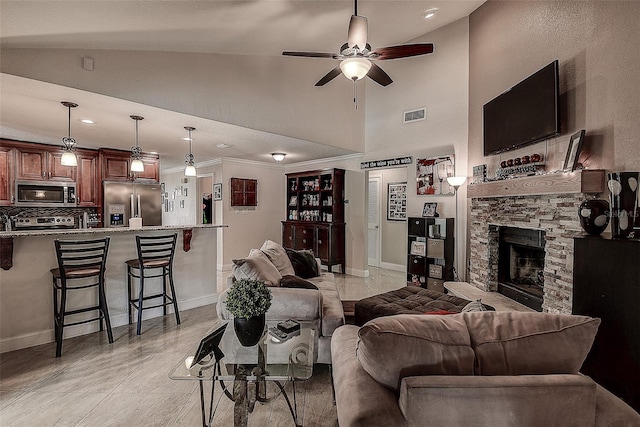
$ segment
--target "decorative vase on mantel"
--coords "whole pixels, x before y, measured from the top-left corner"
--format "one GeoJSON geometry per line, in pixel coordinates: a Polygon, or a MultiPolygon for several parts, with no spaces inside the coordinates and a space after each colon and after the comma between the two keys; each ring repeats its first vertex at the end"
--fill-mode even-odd
{"type": "Polygon", "coordinates": [[[609,217],[610,205],[606,200],[600,199],[586,199],[579,207],[578,211],[580,224],[584,231],[591,235],[598,236],[606,229],[609,223],[609,217]]]}
{"type": "Polygon", "coordinates": [[[607,174],[608,178],[607,184],[610,191],[611,217],[611,235],[615,238],[625,238],[629,236],[633,230],[636,211],[638,191],[638,181],[640,178],[640,172],[613,172],[607,174]]]}
{"type": "Polygon", "coordinates": [[[247,318],[237,317],[234,318],[234,327],[237,338],[242,345],[248,347],[256,345],[260,340],[264,332],[266,321],[266,314],[247,318]]]}

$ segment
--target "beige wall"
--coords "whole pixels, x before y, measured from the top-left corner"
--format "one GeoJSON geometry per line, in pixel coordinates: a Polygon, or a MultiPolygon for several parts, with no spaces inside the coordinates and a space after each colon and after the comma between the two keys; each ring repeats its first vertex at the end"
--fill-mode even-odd
{"type": "MultiPolygon", "coordinates": [[[[407,166],[405,179],[408,183],[407,206],[408,216],[421,216],[424,202],[437,202],[440,216],[457,218],[456,224],[466,224],[466,189],[461,186],[458,198],[459,206],[457,214],[455,196],[433,196],[417,195],[415,190],[416,174],[415,159],[455,154],[457,174],[465,174],[467,169],[468,123],[469,34],[469,20],[465,18],[416,39],[411,42],[434,42],[434,54],[394,61],[385,61],[380,64],[394,80],[393,84],[385,88],[367,81],[367,98],[365,122],[365,133],[366,151],[364,160],[372,160],[408,156],[414,156],[414,163],[407,166]],[[403,111],[426,107],[427,120],[406,124],[402,123],[403,111]]],[[[465,226],[457,226],[456,230],[457,248],[458,270],[464,278],[464,249],[466,245],[465,226]]]]}
{"type": "Polygon", "coordinates": [[[231,268],[233,259],[241,258],[247,256],[250,248],[260,248],[266,239],[281,243],[282,231],[281,221],[285,219],[285,206],[286,184],[284,169],[281,165],[273,165],[265,163],[241,161],[232,159],[223,159],[221,165],[221,174],[216,176],[216,182],[222,182],[222,193],[223,199],[221,205],[216,204],[216,211],[220,210],[220,221],[229,227],[223,229],[223,248],[222,267],[226,270],[231,268]],[[254,207],[230,207],[230,181],[232,177],[238,178],[257,179],[258,183],[258,205],[254,207]]]}
{"type": "MultiPolygon", "coordinates": [[[[302,139],[361,152],[364,148],[363,109],[354,110],[352,102],[352,84],[345,79],[338,79],[320,89],[313,84],[336,64],[329,61],[267,56],[225,55],[218,54],[75,49],[3,49],[0,68],[2,72],[93,92],[195,116],[302,139]],[[82,57],[94,58],[95,68],[91,73],[81,69],[82,57]]],[[[365,94],[361,89],[360,101],[364,106],[365,94]]]]}
{"type": "Polygon", "coordinates": [[[560,63],[561,118],[562,134],[546,143],[539,143],[512,153],[502,154],[504,159],[532,153],[548,151],[547,170],[562,169],[570,135],[581,129],[586,129],[587,152],[581,158],[587,167],[623,170],[640,170],[640,152],[638,140],[640,133],[640,89],[637,72],[640,68],[640,1],[577,2],[554,1],[550,2],[531,1],[521,2],[489,1],[470,15],[469,104],[469,174],[473,165],[488,164],[491,174],[500,160],[500,156],[482,157],[482,105],[524,78],[556,59],[560,63]]]}

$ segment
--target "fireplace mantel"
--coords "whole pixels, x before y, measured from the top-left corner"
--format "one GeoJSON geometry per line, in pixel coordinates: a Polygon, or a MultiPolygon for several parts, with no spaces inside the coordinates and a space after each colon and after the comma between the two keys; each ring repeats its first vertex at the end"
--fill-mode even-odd
{"type": "Polygon", "coordinates": [[[605,171],[600,169],[591,169],[571,172],[552,173],[475,184],[467,185],[467,198],[486,198],[535,195],[585,193],[600,193],[604,191],[604,179],[605,171]]]}

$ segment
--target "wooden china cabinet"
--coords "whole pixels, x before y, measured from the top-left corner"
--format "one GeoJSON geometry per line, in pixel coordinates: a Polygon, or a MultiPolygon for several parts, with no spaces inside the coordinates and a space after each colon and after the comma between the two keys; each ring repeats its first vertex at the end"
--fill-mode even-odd
{"type": "Polygon", "coordinates": [[[298,250],[307,249],[312,251],[330,270],[333,265],[339,265],[342,273],[345,273],[345,233],[344,210],[344,179],[345,171],[341,169],[328,169],[287,174],[287,219],[282,221],[283,227],[282,243],[284,247],[298,250]]]}

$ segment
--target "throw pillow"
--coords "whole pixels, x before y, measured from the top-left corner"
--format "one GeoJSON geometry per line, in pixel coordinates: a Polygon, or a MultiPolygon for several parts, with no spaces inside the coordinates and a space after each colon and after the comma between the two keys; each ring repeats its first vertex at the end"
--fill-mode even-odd
{"type": "Polygon", "coordinates": [[[319,276],[318,265],[313,252],[306,250],[297,251],[292,249],[287,248],[286,251],[295,272],[295,275],[304,279],[315,277],[319,276]]]}
{"type": "Polygon", "coordinates": [[[487,310],[483,305],[481,302],[481,298],[477,300],[469,303],[460,311],[463,312],[470,312],[487,311],[487,310]]]}
{"type": "Polygon", "coordinates": [[[308,281],[294,275],[283,275],[280,283],[280,287],[289,288],[294,288],[311,289],[318,290],[318,287],[314,284],[308,281]]]}
{"type": "Polygon", "coordinates": [[[461,317],[466,321],[471,339],[471,343],[476,355],[475,375],[525,375],[570,374],[578,373],[593,343],[601,319],[576,315],[524,312],[496,312],[486,311],[464,313],[461,317]]]}
{"type": "Polygon", "coordinates": [[[401,314],[397,315],[379,317],[368,322],[359,329],[356,347],[356,355],[363,369],[379,383],[397,392],[402,379],[410,376],[433,375],[473,375],[475,357],[466,324],[462,316],[432,316],[401,314]]]}
{"type": "Polygon", "coordinates": [[[243,279],[261,280],[268,286],[278,286],[282,277],[280,273],[267,257],[261,251],[253,251],[248,258],[238,259],[233,260],[234,266],[232,272],[233,276],[238,280],[243,279]]]}
{"type": "Polygon", "coordinates": [[[294,268],[284,248],[277,243],[270,240],[266,240],[260,249],[273,264],[282,276],[295,274],[294,268]]]}

